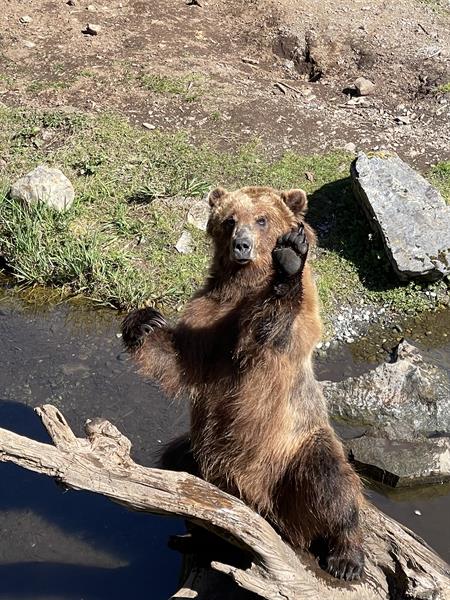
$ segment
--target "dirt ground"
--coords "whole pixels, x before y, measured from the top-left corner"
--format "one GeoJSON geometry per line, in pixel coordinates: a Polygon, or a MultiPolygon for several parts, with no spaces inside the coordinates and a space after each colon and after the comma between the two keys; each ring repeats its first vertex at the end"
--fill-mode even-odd
{"type": "Polygon", "coordinates": [[[115,110],[146,129],[188,129],[193,139],[209,139],[221,146],[229,148],[258,137],[271,155],[289,149],[304,153],[320,153],[354,143],[357,150],[392,150],[425,171],[429,165],[450,158],[450,27],[450,12],[447,0],[370,0],[356,0],[350,3],[327,0],[231,0],[224,2],[217,0],[111,0],[92,4],[93,0],[3,0],[0,18],[0,104],[33,107],[66,107],[92,112],[115,110]],[[377,85],[373,94],[357,98],[351,88],[354,80],[364,75],[377,85]],[[88,23],[101,26],[96,36],[82,31],[88,23]]]}

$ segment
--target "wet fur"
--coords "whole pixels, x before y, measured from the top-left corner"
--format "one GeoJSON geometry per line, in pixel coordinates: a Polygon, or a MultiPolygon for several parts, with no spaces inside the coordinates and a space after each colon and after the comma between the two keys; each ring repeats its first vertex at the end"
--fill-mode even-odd
{"type": "Polygon", "coordinates": [[[164,390],[172,396],[188,394],[191,400],[191,438],[193,457],[203,478],[242,499],[272,522],[294,547],[308,547],[320,540],[323,566],[335,576],[352,579],[360,576],[364,562],[357,517],[362,498],[359,479],[351,468],[329,423],[325,401],[313,372],[312,355],[321,333],[317,294],[308,261],[294,277],[279,271],[272,253],[282,236],[300,227],[311,246],[315,241],[314,232],[303,221],[307,198],[300,190],[279,194],[270,188],[250,187],[230,193],[217,189],[210,195],[211,213],[208,228],[215,250],[209,276],[204,286],[188,303],[178,323],[172,327],[167,326],[148,309],[131,313],[124,322],[124,340],[136,359],[143,374],[159,381],[164,390]],[[251,229],[256,241],[256,259],[243,267],[232,262],[229,255],[229,232],[223,222],[231,212],[251,229]],[[126,343],[150,319],[150,334],[141,336],[139,345],[126,343]],[[253,223],[260,214],[267,216],[269,225],[263,233],[253,223]]]}

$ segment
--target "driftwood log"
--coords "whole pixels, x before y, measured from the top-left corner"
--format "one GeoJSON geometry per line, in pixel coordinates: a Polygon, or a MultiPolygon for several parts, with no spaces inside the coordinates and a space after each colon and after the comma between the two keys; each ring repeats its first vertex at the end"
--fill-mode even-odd
{"type": "Polygon", "coordinates": [[[27,469],[53,477],[70,488],[98,493],[133,510],[166,515],[179,515],[191,522],[225,538],[251,558],[249,565],[243,568],[216,561],[200,564],[192,556],[185,560],[186,576],[181,588],[172,599],[221,600],[263,598],[270,600],[365,600],[396,599],[450,600],[450,568],[415,534],[368,504],[362,514],[367,556],[366,576],[361,583],[341,583],[321,571],[310,557],[296,555],[267,522],[238,499],[189,474],[139,466],[130,459],[131,442],[108,421],[97,419],[86,422],[86,438],[77,438],[60,412],[54,406],[47,405],[36,409],[55,446],[38,442],[0,428],[0,460],[12,462],[27,469]]]}

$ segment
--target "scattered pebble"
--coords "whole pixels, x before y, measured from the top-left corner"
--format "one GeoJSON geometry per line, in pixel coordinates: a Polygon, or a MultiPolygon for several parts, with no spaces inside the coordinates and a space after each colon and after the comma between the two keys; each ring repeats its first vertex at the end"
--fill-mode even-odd
{"type": "Polygon", "coordinates": [[[416,509],[415,511],[414,509],[414,514],[418,516],[422,516],[422,514],[420,510],[416,509]]]}
{"type": "Polygon", "coordinates": [[[32,19],[29,15],[25,15],[25,16],[20,17],[20,19],[19,19],[22,24],[27,24],[31,22],[32,20],[32,19]]]}
{"type": "Polygon", "coordinates": [[[156,126],[152,124],[145,122],[141,124],[143,127],[149,130],[153,130],[156,129],[156,126]]]}
{"type": "Polygon", "coordinates": [[[22,45],[29,49],[31,49],[35,47],[37,45],[33,42],[28,40],[24,40],[22,45]]]}
{"type": "Polygon", "coordinates": [[[82,31],[83,34],[90,35],[96,35],[100,32],[101,28],[101,26],[97,24],[92,23],[88,23],[84,29],[82,31]]]}
{"type": "Polygon", "coordinates": [[[205,200],[197,200],[193,201],[189,209],[187,216],[187,222],[202,231],[206,231],[210,211],[208,202],[204,199],[205,200]]]}
{"type": "Polygon", "coordinates": [[[192,237],[189,231],[185,230],[182,233],[175,246],[175,249],[181,254],[188,254],[192,252],[194,244],[192,237]]]}
{"type": "Polygon", "coordinates": [[[259,60],[247,57],[244,57],[240,60],[242,60],[242,62],[252,65],[259,65],[259,60]]]}
{"type": "Polygon", "coordinates": [[[369,95],[373,93],[376,87],[374,83],[368,79],[364,77],[358,77],[354,82],[354,86],[358,95],[361,96],[365,96],[369,95]]]}
{"type": "Polygon", "coordinates": [[[344,146],[344,150],[349,151],[347,152],[355,153],[356,151],[356,146],[353,142],[349,142],[344,146]]]}

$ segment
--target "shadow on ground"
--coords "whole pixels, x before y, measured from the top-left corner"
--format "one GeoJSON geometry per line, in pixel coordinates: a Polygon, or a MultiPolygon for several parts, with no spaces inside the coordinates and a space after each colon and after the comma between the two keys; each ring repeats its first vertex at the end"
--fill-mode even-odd
{"type": "Polygon", "coordinates": [[[397,288],[401,285],[395,275],[389,263],[379,235],[372,230],[352,191],[351,178],[347,177],[323,186],[309,196],[309,210],[307,219],[317,232],[319,248],[332,251],[340,255],[354,265],[362,282],[367,289],[374,291],[382,291],[397,288]]]}

